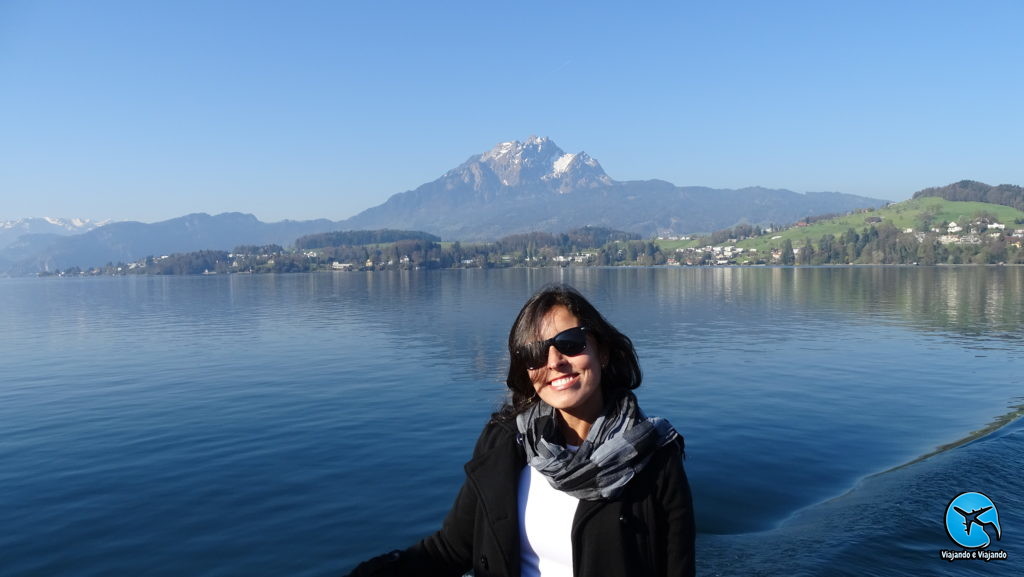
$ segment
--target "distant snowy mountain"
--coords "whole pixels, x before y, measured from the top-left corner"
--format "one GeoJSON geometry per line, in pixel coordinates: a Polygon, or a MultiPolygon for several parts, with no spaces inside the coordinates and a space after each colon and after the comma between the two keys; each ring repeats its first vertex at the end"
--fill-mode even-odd
{"type": "Polygon", "coordinates": [[[537,231],[557,233],[589,225],[632,232],[647,237],[664,234],[687,234],[720,230],[742,222],[788,224],[806,217],[885,205],[889,201],[831,192],[801,194],[791,191],[755,187],[736,190],[722,190],[699,187],[678,187],[665,181],[615,181],[606,174],[598,161],[584,152],[566,153],[546,137],[531,137],[524,141],[501,142],[489,151],[474,156],[437,179],[413,190],[392,195],[386,202],[354,216],[340,224],[349,229],[390,228],[425,231],[449,240],[494,240],[510,234],[537,231]]]}
{"type": "Polygon", "coordinates": [[[21,275],[60,270],[73,266],[83,267],[102,266],[107,263],[130,262],[147,257],[202,250],[230,250],[240,245],[258,245],[277,244],[290,247],[299,236],[341,230],[337,222],[324,219],[305,221],[284,221],[273,223],[264,223],[251,214],[225,213],[212,216],[202,212],[155,223],[117,222],[76,235],[34,234],[21,235],[15,242],[0,250],[0,274],[21,275]]]}
{"type": "Polygon", "coordinates": [[[472,157],[464,164],[445,174],[442,178],[448,184],[462,183],[472,184],[475,189],[496,191],[502,188],[512,188],[528,185],[544,184],[547,188],[560,192],[569,192],[576,189],[610,185],[614,182],[605,173],[598,162],[585,153],[567,154],[546,137],[532,137],[522,143],[515,141],[500,143],[488,152],[472,157]]]}
{"type": "Polygon", "coordinates": [[[110,220],[100,221],[95,221],[87,219],[70,218],[36,217],[4,221],[0,221],[0,249],[13,244],[20,236],[28,234],[44,234],[66,236],[85,233],[110,223],[110,220]]]}

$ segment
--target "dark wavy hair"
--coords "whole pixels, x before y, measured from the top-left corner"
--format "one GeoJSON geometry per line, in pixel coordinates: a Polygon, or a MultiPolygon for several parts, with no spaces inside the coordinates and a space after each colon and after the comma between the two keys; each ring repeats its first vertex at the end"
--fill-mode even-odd
{"type": "Polygon", "coordinates": [[[586,298],[574,288],[565,284],[552,284],[544,287],[532,296],[521,309],[509,333],[508,348],[510,361],[506,383],[512,397],[494,417],[504,419],[512,418],[539,402],[525,362],[516,352],[526,345],[540,339],[539,328],[542,319],[554,307],[563,306],[578,319],[581,326],[587,327],[587,334],[594,337],[598,344],[600,357],[607,360],[601,371],[601,390],[606,399],[611,398],[619,391],[636,389],[642,383],[642,374],[632,341],[608,322],[586,298]]]}

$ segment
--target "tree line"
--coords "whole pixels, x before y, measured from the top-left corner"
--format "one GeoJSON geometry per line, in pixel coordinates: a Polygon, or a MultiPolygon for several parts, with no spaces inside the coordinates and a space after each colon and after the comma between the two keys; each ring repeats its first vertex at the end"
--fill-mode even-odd
{"type": "Polygon", "coordinates": [[[414,240],[430,242],[440,242],[441,238],[423,231],[408,231],[388,229],[363,230],[330,232],[302,236],[295,241],[296,248],[301,250],[341,246],[368,245],[414,240]]]}
{"type": "Polygon", "coordinates": [[[648,265],[666,264],[667,258],[656,243],[640,240],[639,235],[600,227],[585,227],[560,234],[536,232],[511,235],[494,242],[462,242],[442,243],[437,236],[411,231],[349,231],[305,236],[297,240],[295,250],[288,250],[278,245],[241,245],[230,252],[210,250],[151,257],[130,264],[118,263],[83,270],[74,266],[58,273],[64,275],[93,274],[97,275],[122,274],[180,275],[239,273],[283,273],[346,269],[365,270],[463,268],[485,268],[523,266],[618,265],[625,264],[648,265]]]}
{"type": "Polygon", "coordinates": [[[786,238],[780,251],[780,264],[787,265],[867,264],[910,264],[925,265],[948,264],[1024,264],[1024,252],[1017,241],[1002,233],[991,236],[979,236],[973,242],[941,243],[935,234],[902,232],[889,222],[863,229],[860,233],[850,229],[843,235],[823,235],[816,242],[808,238],[795,250],[792,241],[786,238]]]}
{"type": "Polygon", "coordinates": [[[965,180],[943,187],[935,187],[922,190],[913,195],[914,199],[925,197],[937,197],[952,201],[962,201],[981,202],[1008,206],[1024,211],[1024,187],[1005,184],[996,186],[992,186],[976,181],[965,180]]]}

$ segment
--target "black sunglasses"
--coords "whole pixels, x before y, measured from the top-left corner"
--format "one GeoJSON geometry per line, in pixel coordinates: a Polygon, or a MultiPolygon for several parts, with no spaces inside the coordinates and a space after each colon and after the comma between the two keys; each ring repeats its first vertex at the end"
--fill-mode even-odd
{"type": "Polygon", "coordinates": [[[587,343],[585,331],[586,327],[579,326],[565,330],[546,340],[531,343],[516,351],[517,355],[523,360],[530,371],[543,366],[547,363],[549,347],[553,346],[562,354],[568,356],[576,356],[582,353],[586,348],[587,343]]]}

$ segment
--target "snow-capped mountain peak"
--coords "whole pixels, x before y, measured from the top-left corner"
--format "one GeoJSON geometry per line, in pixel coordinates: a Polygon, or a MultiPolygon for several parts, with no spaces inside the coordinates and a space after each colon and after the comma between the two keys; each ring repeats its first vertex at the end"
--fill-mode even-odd
{"type": "Polygon", "coordinates": [[[0,248],[8,246],[21,236],[28,234],[53,234],[63,236],[81,234],[107,224],[112,221],[94,221],[89,219],[44,217],[32,217],[4,221],[0,221],[0,248]]]}
{"type": "Polygon", "coordinates": [[[43,232],[52,233],[61,231],[72,234],[82,233],[112,222],[108,220],[100,221],[77,218],[60,218],[48,217],[34,217],[0,221],[0,229],[11,230],[19,230],[25,233],[36,233],[43,232]]]}
{"type": "Polygon", "coordinates": [[[541,185],[547,189],[553,188],[560,193],[566,193],[579,188],[588,188],[613,184],[613,180],[605,174],[599,163],[584,152],[566,153],[547,137],[531,136],[523,142],[517,141],[500,142],[490,150],[471,159],[458,168],[447,173],[445,177],[455,177],[467,184],[472,184],[477,190],[488,188],[490,184],[511,188],[541,185]]]}
{"type": "Polygon", "coordinates": [[[552,175],[558,176],[566,172],[576,156],[575,154],[565,154],[554,161],[552,175]]]}
{"type": "Polygon", "coordinates": [[[518,142],[501,142],[492,149],[481,156],[481,161],[495,160],[503,157],[513,152],[517,148],[518,142]]]}

